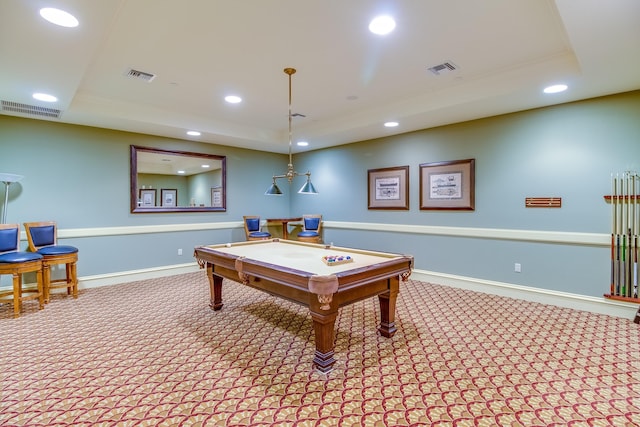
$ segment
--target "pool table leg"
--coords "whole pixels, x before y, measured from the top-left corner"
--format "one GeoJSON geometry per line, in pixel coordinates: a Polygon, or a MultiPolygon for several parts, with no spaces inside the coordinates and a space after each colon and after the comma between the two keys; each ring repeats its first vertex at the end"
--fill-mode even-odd
{"type": "Polygon", "coordinates": [[[327,313],[320,313],[311,311],[311,315],[314,327],[316,348],[313,363],[314,367],[322,373],[326,373],[332,370],[335,362],[334,353],[335,341],[335,322],[338,312],[336,308],[334,311],[327,313]]]}
{"type": "Polygon", "coordinates": [[[219,276],[213,274],[213,265],[207,262],[207,276],[209,280],[210,290],[210,302],[209,304],[210,308],[217,311],[222,309],[223,305],[222,300],[222,286],[223,278],[219,276]]]}
{"type": "Polygon", "coordinates": [[[399,290],[399,278],[397,277],[387,279],[388,283],[389,291],[378,295],[381,315],[381,321],[378,330],[382,336],[389,338],[395,334],[397,330],[395,324],[395,315],[396,301],[399,290]]]}

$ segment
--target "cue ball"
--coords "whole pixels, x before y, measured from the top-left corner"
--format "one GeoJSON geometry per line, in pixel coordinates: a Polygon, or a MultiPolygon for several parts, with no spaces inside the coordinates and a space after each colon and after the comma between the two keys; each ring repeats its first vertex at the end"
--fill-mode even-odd
{"type": "Polygon", "coordinates": [[[232,244],[228,243],[227,242],[226,247],[231,247],[231,245],[232,244]]]}

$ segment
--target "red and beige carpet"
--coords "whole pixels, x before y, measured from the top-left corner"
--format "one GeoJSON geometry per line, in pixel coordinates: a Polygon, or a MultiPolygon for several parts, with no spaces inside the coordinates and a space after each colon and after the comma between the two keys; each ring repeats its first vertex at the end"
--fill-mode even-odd
{"type": "Polygon", "coordinates": [[[311,370],[314,348],[312,325],[307,309],[232,282],[224,281],[224,308],[217,313],[208,308],[208,283],[203,272],[86,290],[76,299],[58,295],[41,311],[28,301],[20,318],[12,319],[12,306],[0,305],[0,426],[636,426],[640,425],[640,326],[629,320],[473,292],[416,281],[402,283],[396,314],[398,331],[390,340],[375,333],[380,314],[376,297],[341,309],[337,322],[335,370],[325,375],[311,370]]]}

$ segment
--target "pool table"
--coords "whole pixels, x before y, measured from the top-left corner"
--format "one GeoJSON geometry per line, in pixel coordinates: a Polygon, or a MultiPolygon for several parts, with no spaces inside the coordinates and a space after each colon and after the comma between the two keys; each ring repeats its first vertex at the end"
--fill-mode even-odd
{"type": "Polygon", "coordinates": [[[222,310],[222,284],[224,278],[252,287],[303,305],[309,308],[314,328],[316,348],[312,366],[324,373],[331,371],[335,362],[334,354],[335,338],[335,323],[340,307],[378,295],[382,321],[377,329],[383,337],[392,337],[395,333],[395,309],[400,279],[407,280],[413,268],[413,256],[362,250],[278,239],[201,246],[196,247],[194,254],[201,268],[205,268],[210,286],[210,307],[214,310],[222,310]]]}

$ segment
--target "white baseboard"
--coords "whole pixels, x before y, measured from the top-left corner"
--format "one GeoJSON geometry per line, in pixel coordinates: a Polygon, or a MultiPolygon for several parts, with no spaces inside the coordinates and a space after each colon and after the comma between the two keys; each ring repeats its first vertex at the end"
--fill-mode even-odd
{"type": "Polygon", "coordinates": [[[506,283],[420,270],[413,270],[411,278],[420,281],[491,294],[557,306],[613,316],[633,320],[638,309],[637,304],[597,297],[569,293],[506,283]]]}
{"type": "Polygon", "coordinates": [[[144,269],[127,271],[98,275],[78,277],[78,289],[85,289],[111,285],[131,282],[175,275],[189,273],[201,270],[200,269],[197,262],[144,269]]]}
{"type": "MultiPolygon", "coordinates": [[[[506,283],[453,275],[423,270],[414,270],[411,277],[416,280],[485,293],[586,311],[629,319],[633,320],[639,305],[621,301],[611,300],[601,297],[588,296],[506,283]]],[[[190,263],[121,272],[99,275],[79,277],[79,288],[84,289],[130,282],[193,272],[201,270],[196,262],[190,263]]]]}

